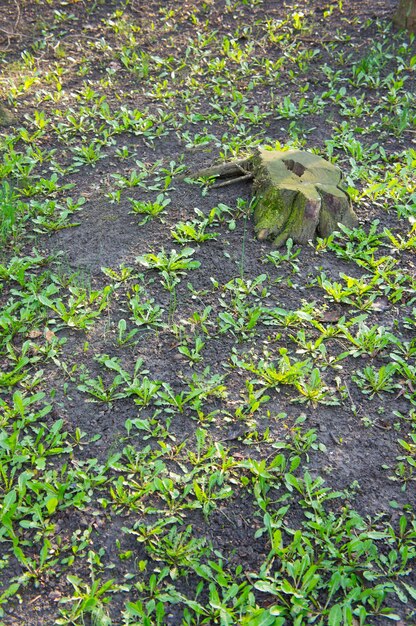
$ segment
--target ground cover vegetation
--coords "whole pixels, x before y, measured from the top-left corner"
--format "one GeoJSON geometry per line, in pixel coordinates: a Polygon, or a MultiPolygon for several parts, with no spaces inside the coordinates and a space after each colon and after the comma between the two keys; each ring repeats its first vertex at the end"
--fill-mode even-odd
{"type": "Polygon", "coordinates": [[[415,623],[416,335],[415,257],[416,241],[415,37],[391,25],[396,2],[223,0],[81,2],[5,0],[0,11],[2,123],[0,149],[0,623],[6,625],[130,625],[361,626],[415,623]],[[289,240],[281,250],[255,239],[252,216],[255,205],[248,182],[215,189],[212,177],[188,178],[194,169],[246,156],[258,145],[310,150],[340,166],[360,224],[301,247],[289,240]]]}

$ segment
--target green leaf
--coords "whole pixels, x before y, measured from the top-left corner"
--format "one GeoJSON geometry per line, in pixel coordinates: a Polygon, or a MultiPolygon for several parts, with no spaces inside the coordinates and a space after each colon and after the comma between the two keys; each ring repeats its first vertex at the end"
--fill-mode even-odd
{"type": "Polygon", "coordinates": [[[416,600],[416,588],[411,586],[408,584],[402,581],[402,583],[405,588],[409,594],[412,598],[412,599],[416,600]]]}
{"type": "Polygon", "coordinates": [[[269,593],[273,595],[276,595],[276,586],[267,581],[260,581],[262,580],[255,582],[254,587],[256,589],[260,591],[265,593],[269,593]]]}
{"type": "Polygon", "coordinates": [[[366,535],[368,538],[377,540],[381,539],[384,539],[388,536],[386,532],[373,531],[369,531],[366,535]]]}
{"type": "Polygon", "coordinates": [[[294,487],[297,491],[301,492],[301,488],[298,479],[293,475],[289,473],[288,473],[286,474],[285,475],[285,480],[288,485],[294,487]]]}
{"type": "Polygon", "coordinates": [[[332,606],[328,616],[328,626],[338,626],[342,624],[342,610],[341,605],[337,604],[336,604],[332,606]]]}
{"type": "Polygon", "coordinates": [[[74,587],[78,587],[83,584],[83,580],[77,576],[73,575],[67,575],[67,579],[74,587]]]}
{"type": "Polygon", "coordinates": [[[5,497],[4,497],[2,509],[2,516],[3,518],[5,514],[16,501],[17,497],[16,491],[17,490],[13,489],[8,493],[7,493],[5,497]]]}
{"type": "Polygon", "coordinates": [[[248,616],[244,617],[241,622],[242,626],[279,626],[284,624],[284,618],[277,618],[273,615],[271,615],[269,611],[265,609],[258,609],[254,614],[254,612],[248,616]]]}
{"type": "Polygon", "coordinates": [[[46,504],[45,502],[49,515],[50,514],[54,513],[58,505],[59,501],[55,496],[51,496],[46,500],[46,504]]]}

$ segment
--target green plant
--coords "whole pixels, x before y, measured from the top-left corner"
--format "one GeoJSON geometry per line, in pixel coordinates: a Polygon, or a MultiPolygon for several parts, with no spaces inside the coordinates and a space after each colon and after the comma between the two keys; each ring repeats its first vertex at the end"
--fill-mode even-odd
{"type": "Polygon", "coordinates": [[[319,370],[315,367],[307,378],[302,378],[295,383],[295,388],[299,391],[300,395],[297,401],[302,402],[311,402],[315,407],[319,403],[330,405],[336,405],[340,404],[339,399],[333,395],[333,391],[322,380],[319,370]]]}
{"type": "Polygon", "coordinates": [[[197,220],[177,223],[174,230],[171,231],[172,238],[182,244],[193,241],[200,243],[208,240],[217,239],[219,233],[207,233],[205,228],[210,224],[209,219],[206,219],[201,221],[197,220]]]}
{"type": "Polygon", "coordinates": [[[189,359],[191,363],[197,363],[203,360],[201,353],[201,351],[205,345],[205,343],[199,336],[195,337],[194,347],[188,347],[187,344],[179,346],[178,351],[183,355],[189,359]]]}
{"type": "Polygon", "coordinates": [[[369,394],[371,399],[375,394],[379,395],[382,392],[387,392],[392,393],[401,386],[397,382],[392,382],[398,366],[394,363],[390,363],[377,370],[371,366],[367,366],[362,370],[357,370],[357,373],[352,376],[352,378],[360,388],[364,394],[369,394]]]}
{"type": "Polygon", "coordinates": [[[164,309],[160,305],[156,304],[153,298],[143,300],[140,294],[131,293],[128,297],[128,306],[132,314],[131,318],[135,324],[141,327],[157,328],[164,327],[163,316],[164,309]]]}
{"type": "Polygon", "coordinates": [[[114,589],[114,580],[108,580],[102,583],[101,579],[93,579],[90,585],[80,577],[73,575],[68,575],[68,581],[74,588],[73,595],[64,597],[61,601],[61,604],[72,604],[72,607],[68,610],[62,608],[60,612],[62,617],[58,619],[56,623],[62,626],[69,624],[75,620],[82,619],[86,616],[90,616],[93,623],[99,626],[111,626],[111,622],[104,608],[109,601],[107,593],[114,589]]]}
{"type": "Polygon", "coordinates": [[[0,237],[3,244],[6,243],[14,231],[19,210],[22,204],[18,202],[17,198],[11,187],[7,182],[3,182],[0,191],[0,237]]]}
{"type": "MultiPolygon", "coordinates": [[[[44,618],[63,626],[164,626],[175,622],[184,626],[364,626],[416,622],[412,563],[416,554],[416,522],[412,497],[416,473],[416,309],[414,267],[416,201],[414,130],[415,35],[392,28],[390,21],[364,17],[364,8],[334,0],[323,3],[279,3],[279,12],[261,0],[147,3],[91,1],[83,4],[35,0],[36,8],[44,8],[34,37],[7,37],[3,31],[0,171],[0,622],[32,623],[44,618]],[[217,188],[217,178],[186,179],[186,171],[251,155],[260,145],[273,150],[310,149],[341,166],[345,187],[361,218],[359,228],[343,228],[304,248],[290,241],[279,251],[255,239],[251,219],[256,189],[241,185],[217,188]]],[[[9,34],[22,30],[12,21],[9,34]]],[[[389,2],[379,1],[381,14],[389,2]]]]}
{"type": "Polygon", "coordinates": [[[37,300],[53,311],[66,325],[79,329],[86,329],[92,326],[95,321],[108,306],[112,290],[110,286],[105,287],[101,290],[94,290],[89,292],[84,288],[80,288],[73,286],[69,288],[70,294],[66,303],[61,299],[51,300],[48,296],[39,295],[37,300]]]}
{"type": "Polygon", "coordinates": [[[105,157],[102,153],[102,143],[98,141],[92,141],[89,145],[75,146],[72,150],[74,154],[73,165],[76,170],[78,168],[84,164],[88,164],[94,166],[96,162],[105,157]]]}
{"type": "Polygon", "coordinates": [[[126,320],[122,319],[118,323],[118,328],[117,341],[118,345],[123,346],[135,345],[136,341],[133,341],[134,336],[139,332],[138,329],[133,329],[127,332],[126,333],[127,328],[127,324],[126,320]]]}
{"type": "Polygon", "coordinates": [[[141,225],[146,223],[149,220],[163,212],[166,207],[171,203],[171,199],[164,196],[164,194],[159,194],[157,197],[155,202],[145,202],[134,200],[133,198],[129,198],[132,204],[132,212],[147,216],[140,223],[141,225]]]}
{"type": "Polygon", "coordinates": [[[164,272],[169,275],[179,275],[184,274],[189,270],[198,268],[200,265],[200,261],[194,261],[192,257],[195,251],[193,248],[184,248],[178,252],[176,250],[172,249],[169,255],[163,250],[157,254],[150,253],[137,257],[136,261],[148,269],[154,269],[160,272],[164,272]]]}
{"type": "Polygon", "coordinates": [[[115,376],[112,382],[107,386],[100,375],[96,378],[92,378],[86,373],[80,376],[81,383],[77,387],[79,390],[89,394],[93,398],[97,401],[109,403],[110,407],[114,400],[118,400],[127,396],[124,386],[124,379],[119,375],[115,376]]]}
{"type": "Polygon", "coordinates": [[[353,346],[347,353],[343,353],[339,358],[342,358],[345,354],[350,354],[355,357],[366,354],[373,357],[383,351],[387,346],[395,344],[396,340],[395,336],[384,327],[375,325],[370,328],[359,318],[357,331],[355,335],[351,333],[350,329],[343,324],[339,324],[342,333],[345,337],[353,346]]]}

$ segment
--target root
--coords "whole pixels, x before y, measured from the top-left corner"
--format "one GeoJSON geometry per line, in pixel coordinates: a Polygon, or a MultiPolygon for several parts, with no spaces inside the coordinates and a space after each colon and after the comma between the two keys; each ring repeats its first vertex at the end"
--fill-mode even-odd
{"type": "Polygon", "coordinates": [[[201,169],[191,173],[188,177],[193,179],[204,178],[217,178],[224,179],[237,177],[241,178],[249,173],[251,166],[252,157],[241,159],[219,165],[201,169]]]}

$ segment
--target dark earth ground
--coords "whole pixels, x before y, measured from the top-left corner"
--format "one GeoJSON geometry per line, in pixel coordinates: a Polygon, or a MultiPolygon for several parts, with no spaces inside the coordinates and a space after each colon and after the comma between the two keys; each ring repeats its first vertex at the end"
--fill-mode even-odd
{"type": "MultiPolygon", "coordinates": [[[[309,450],[307,467],[313,476],[323,476],[327,487],[345,493],[332,507],[339,513],[348,503],[362,516],[381,516],[395,524],[403,510],[414,508],[414,482],[403,492],[397,482],[387,479],[386,467],[399,455],[397,413],[410,414],[409,400],[397,393],[369,399],[355,386],[348,388],[349,400],[338,406],[290,404],[296,394],[288,387],[278,393],[270,389],[266,412],[239,420],[232,414],[245,390],[243,370],[228,368],[231,349],[235,345],[239,355],[260,354],[263,348],[278,356],[278,349],[287,346],[287,332],[279,333],[271,326],[258,327],[255,335],[237,343],[231,334],[217,335],[205,343],[203,367],[193,366],[178,352],[176,336],[168,329],[140,333],[136,346],[119,348],[114,340],[119,319],[126,318],[126,288],[120,287],[110,309],[87,334],[65,329],[56,334],[67,339],[62,357],[69,367],[86,365],[92,376],[103,372],[90,355],[107,354],[120,357],[126,365],[141,357],[154,380],[163,380],[179,391],[196,370],[203,375],[205,368],[227,375],[228,399],[213,398],[211,410],[220,409],[219,417],[208,425],[209,439],[223,444],[235,458],[267,458],[276,452],[276,442],[294,439],[301,416],[303,433],[313,429],[321,446],[309,450]],[[266,444],[260,439],[268,428],[266,444]]],[[[199,187],[175,178],[164,224],[155,218],[138,228],[138,217],[130,213],[126,196],[120,203],[109,203],[103,195],[114,185],[110,174],[123,169],[114,149],[127,144],[135,157],[145,163],[182,159],[188,170],[214,162],[219,156],[218,147],[187,149],[183,137],[173,130],[152,142],[133,134],[117,137],[117,145],[105,150],[108,157],[65,176],[65,183],[75,183],[76,195],[87,198],[86,208],[75,216],[79,226],[37,238],[36,247],[43,255],[62,251],[53,268],[62,274],[79,273],[79,279],[96,287],[104,285],[102,267],[134,266],[137,255],[174,247],[169,230],[180,220],[192,219],[194,206],[206,214],[220,203],[235,207],[237,197],[250,203],[251,185],[237,184],[202,195],[199,187]]],[[[224,224],[215,228],[221,236],[198,247],[196,257],[202,263],[177,285],[175,310],[169,314],[176,325],[209,305],[217,312],[219,295],[227,300],[227,291],[213,288],[212,277],[222,286],[240,275],[248,279],[267,271],[270,277],[262,304],[296,311],[304,301],[315,302],[324,323],[333,323],[352,310],[349,305],[325,301],[318,285],[311,284],[320,270],[336,281],[341,271],[353,276],[361,274],[356,265],[309,246],[303,247],[297,260],[301,272],[293,273],[289,263],[277,269],[263,263],[271,243],[256,241],[252,221],[241,215],[232,231],[224,224]]],[[[107,55],[86,46],[102,35],[103,24],[122,4],[118,2],[93,3],[69,2],[64,8],[75,17],[61,26],[54,19],[55,3],[13,2],[3,0],[0,12],[0,34],[6,62],[12,64],[31,43],[48,33],[51,41],[45,48],[40,64],[51,63],[56,42],[64,42],[66,57],[73,57],[75,68],[83,54],[89,58],[88,80],[95,85],[105,76],[107,55]]],[[[240,28],[244,40],[243,26],[268,18],[279,19],[288,5],[279,0],[250,7],[242,5],[234,13],[225,11],[223,2],[214,1],[206,11],[199,2],[131,2],[124,13],[140,27],[140,45],[148,54],[181,56],[195,33],[195,25],[187,19],[192,7],[199,5],[201,20],[209,16],[209,28],[221,37],[240,28]],[[159,9],[169,7],[178,11],[170,29],[158,34],[159,9]]],[[[99,439],[76,449],[71,461],[75,466],[95,457],[100,465],[124,448],[125,420],[137,418],[137,406],[129,399],[116,400],[112,405],[91,403],[63,371],[49,364],[44,373],[43,388],[56,389],[50,423],[61,417],[70,432],[80,427],[88,440],[99,434],[99,439]]],[[[192,524],[194,535],[207,537],[226,558],[231,569],[242,563],[249,572],[257,569],[268,550],[265,537],[253,539],[255,530],[262,525],[251,499],[241,487],[231,499],[222,501],[206,522],[199,510],[187,514],[184,524],[192,524]]],[[[55,534],[65,540],[76,531],[91,531],[91,549],[98,553],[104,547],[103,563],[114,564],[108,575],[120,582],[130,570],[132,562],[119,560],[115,540],[119,537],[124,551],[133,550],[136,563],[149,557],[133,535],[123,534],[120,528],[133,525],[137,512],[118,515],[109,508],[103,512],[95,496],[85,508],[58,511],[54,516],[55,534]]],[[[378,35],[376,22],[364,27],[366,19],[390,20],[396,3],[392,0],[361,2],[347,1],[328,21],[322,18],[322,2],[297,2],[297,7],[314,16],[313,28],[304,36],[304,46],[319,47],[339,28],[354,58],[362,55],[378,35]]],[[[6,606],[2,624],[13,626],[26,624],[48,626],[57,618],[57,602],[69,592],[66,578],[58,573],[20,591],[20,598],[6,606]]],[[[146,85],[113,60],[119,85],[106,94],[110,106],[117,106],[119,87],[124,93],[122,103],[132,108],[155,107],[177,112],[186,110],[186,102],[177,97],[161,103],[146,94],[146,85]]],[[[306,148],[322,148],[331,135],[331,125],[342,121],[336,109],[301,120],[301,126],[308,131],[306,148]]],[[[370,311],[366,324],[393,329],[398,321],[402,339],[410,341],[413,333],[399,324],[404,308],[381,298],[379,307],[370,311]]],[[[173,418],[170,426],[171,446],[194,446],[194,432],[200,425],[193,414],[187,410],[173,418]]],[[[380,228],[398,229],[397,216],[380,209],[375,203],[363,201],[355,207],[361,225],[367,230],[374,219],[380,220],[380,228]]],[[[290,135],[289,120],[267,117],[264,126],[253,126],[251,136],[274,138],[284,144],[290,135]]],[[[148,292],[168,313],[172,308],[171,297],[151,272],[146,274],[148,292]]],[[[370,359],[365,356],[343,360],[342,379],[369,362],[379,367],[386,363],[383,354],[370,359]]],[[[43,148],[57,148],[56,158],[61,164],[70,163],[70,151],[52,135],[43,138],[43,148]]],[[[247,92],[247,108],[257,104],[262,111],[269,101],[268,85],[247,92]]],[[[383,141],[386,152],[398,152],[415,139],[412,133],[400,137],[386,136],[383,141]]],[[[28,95],[15,112],[19,125],[24,123],[24,114],[33,114],[36,105],[28,95]]],[[[85,79],[74,72],[65,76],[65,91],[81,91],[85,79]]],[[[117,625],[125,598],[122,592],[111,597],[110,614],[117,625]]],[[[406,624],[406,616],[415,615],[415,602],[402,606],[395,598],[391,602],[406,624]]],[[[401,269],[414,275],[414,257],[411,250],[401,253],[401,269]]],[[[218,138],[234,129],[220,121],[206,127],[218,138]]],[[[287,522],[293,529],[301,525],[302,510],[294,504],[287,522]]],[[[311,64],[309,98],[323,90],[311,64]]],[[[1,576],[19,576],[20,565],[12,560],[1,576]]],[[[179,625],[180,609],[173,605],[165,622],[179,625]]],[[[327,344],[332,354],[339,354],[341,340],[335,338],[327,344]]],[[[192,574],[181,584],[183,594],[195,587],[192,574]]],[[[115,34],[107,28],[104,38],[116,49],[115,34]]],[[[149,443],[136,436],[132,443],[139,450],[149,443]]],[[[172,455],[171,472],[179,472],[178,460],[172,455]]],[[[204,115],[203,94],[199,94],[198,111],[204,115]]],[[[133,198],[144,199],[144,193],[132,190],[133,198]]],[[[190,124],[180,130],[198,131],[198,126],[190,124]]],[[[150,408],[140,413],[142,418],[153,416],[150,408]]],[[[379,618],[370,623],[387,624],[390,620],[379,618]]],[[[406,582],[416,586],[414,571],[406,582]]],[[[56,108],[53,103],[43,103],[44,110],[56,108]]],[[[270,47],[264,54],[279,54],[270,47]]],[[[133,169],[127,160],[126,171],[133,169]]],[[[31,250],[33,242],[21,254],[31,250]]]]}

